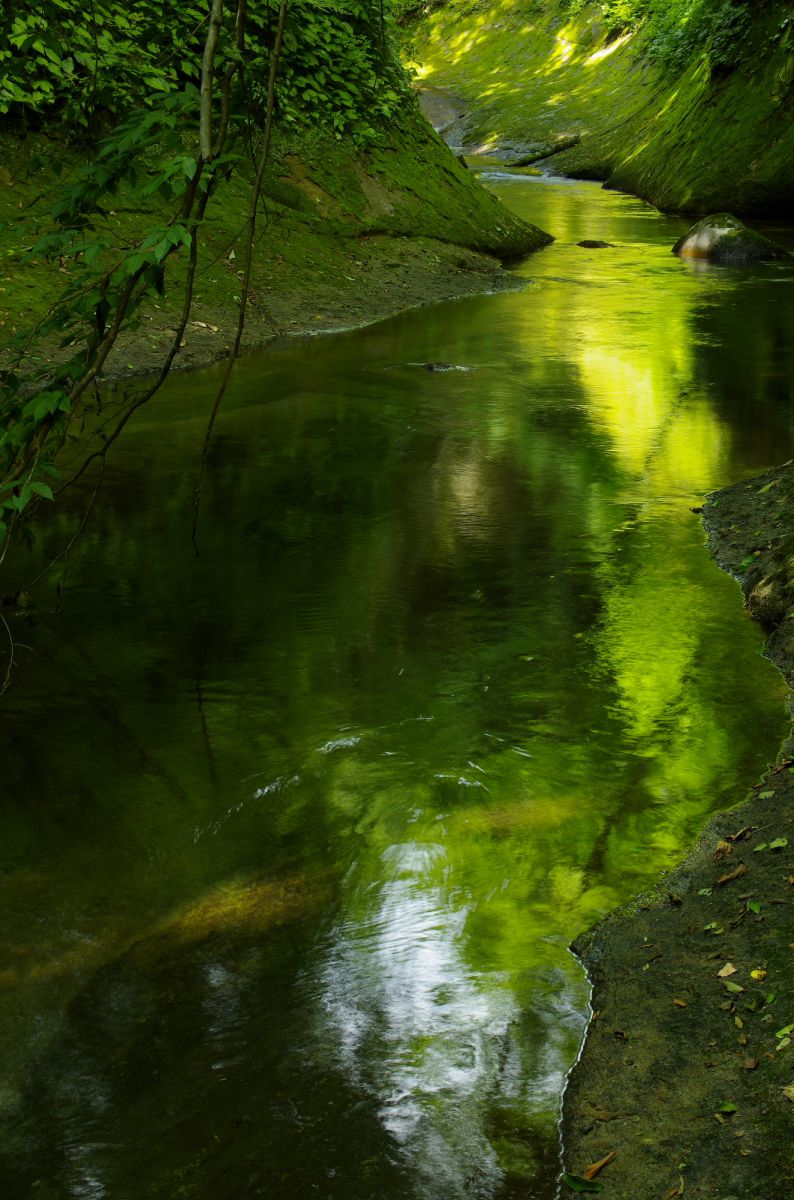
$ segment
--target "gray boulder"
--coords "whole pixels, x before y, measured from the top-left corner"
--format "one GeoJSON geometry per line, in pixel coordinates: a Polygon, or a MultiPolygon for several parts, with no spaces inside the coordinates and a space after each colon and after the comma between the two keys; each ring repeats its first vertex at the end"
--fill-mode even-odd
{"type": "Polygon", "coordinates": [[[783,247],[747,227],[738,219],[729,214],[721,213],[704,218],[692,227],[673,247],[673,252],[683,258],[705,260],[719,264],[746,264],[761,261],[779,260],[787,257],[788,253],[783,247]]]}

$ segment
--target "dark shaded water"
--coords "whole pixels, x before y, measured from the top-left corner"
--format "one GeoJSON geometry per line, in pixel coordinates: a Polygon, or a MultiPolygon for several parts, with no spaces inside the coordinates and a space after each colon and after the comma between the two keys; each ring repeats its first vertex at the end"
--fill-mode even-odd
{"type": "MultiPolygon", "coordinates": [[[[792,268],[691,271],[668,252],[686,223],[587,184],[499,181],[505,200],[560,239],[519,269],[537,282],[531,290],[426,309],[355,334],[294,344],[241,364],[214,442],[196,561],[188,537],[198,452],[216,373],[181,378],[130,427],[86,533],[72,553],[65,608],[17,623],[19,665],[0,728],[3,780],[0,811],[2,1196],[106,1200],[314,1196],[351,1200],[551,1197],[556,1173],[555,1123],[564,1074],[576,1053],[587,1008],[587,986],[566,947],[575,934],[678,860],[712,810],[739,798],[777,748],[784,726],[781,680],[760,656],[761,634],[742,614],[738,590],[709,560],[693,505],[708,491],[792,454],[792,268]],[[583,236],[616,242],[616,249],[590,253],[572,245],[583,236]],[[424,360],[446,361],[468,369],[429,374],[424,360]]],[[[40,553],[60,545],[75,518],[55,513],[40,553]]]]}

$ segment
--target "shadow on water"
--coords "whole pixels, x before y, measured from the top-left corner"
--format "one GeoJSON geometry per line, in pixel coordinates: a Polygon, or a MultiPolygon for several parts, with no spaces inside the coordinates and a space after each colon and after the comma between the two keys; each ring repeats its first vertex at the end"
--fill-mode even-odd
{"type": "MultiPolygon", "coordinates": [[[[535,283],[524,291],[417,312],[356,334],[286,346],[242,363],[214,444],[196,560],[188,531],[196,462],[215,373],[184,377],[143,414],[116,456],[101,504],[75,553],[64,612],[39,607],[24,629],[25,653],[0,734],[5,781],[0,816],[3,969],[0,973],[4,1082],[0,1096],[4,1196],[128,1200],[150,1197],[543,1198],[554,1195],[559,1091],[583,1029],[588,989],[566,947],[574,935],[680,858],[711,810],[737,799],[776,748],[783,729],[782,683],[760,655],[761,633],[743,617],[736,587],[709,562],[699,521],[690,511],[706,491],[789,456],[792,444],[791,267],[692,274],[668,250],[684,223],[590,185],[528,180],[498,185],[507,202],[559,238],[519,270],[535,283]],[[467,372],[424,372],[425,360],[471,367],[467,372]],[[601,237],[615,248],[591,253],[574,243],[601,237]]],[[[75,516],[54,511],[37,554],[62,543],[75,516]]]]}

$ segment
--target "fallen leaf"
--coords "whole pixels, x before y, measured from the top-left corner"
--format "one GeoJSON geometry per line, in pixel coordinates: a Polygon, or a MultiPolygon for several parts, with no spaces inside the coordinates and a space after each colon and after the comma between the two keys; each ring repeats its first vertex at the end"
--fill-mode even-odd
{"type": "Polygon", "coordinates": [[[592,1181],[599,1173],[615,1159],[617,1155],[617,1151],[612,1151],[597,1162],[588,1166],[584,1173],[583,1178],[588,1181],[592,1181]]]}
{"type": "Polygon", "coordinates": [[[743,993],[744,989],[742,986],[729,980],[723,980],[723,985],[726,989],[735,994],[743,993]]]}
{"type": "Polygon", "coordinates": [[[741,829],[733,834],[726,835],[726,840],[730,842],[736,842],[746,840],[754,831],[754,826],[748,826],[741,829]]]}
{"type": "Polygon", "coordinates": [[[755,914],[760,914],[762,910],[762,903],[758,901],[748,899],[747,904],[747,910],[755,914]]]}
{"type": "Polygon", "coordinates": [[[767,970],[761,968],[757,968],[750,972],[751,978],[757,981],[762,981],[766,978],[768,974],[767,970]]]}
{"type": "Polygon", "coordinates": [[[745,864],[741,863],[735,870],[719,878],[716,882],[720,886],[730,883],[747,874],[748,869],[745,864]]]}
{"type": "Polygon", "coordinates": [[[794,1104],[794,1083],[786,1086],[781,1089],[784,1095],[789,1100],[794,1104]]]}
{"type": "Polygon", "coordinates": [[[742,1030],[744,1026],[742,1019],[738,1014],[734,1018],[734,1023],[736,1027],[740,1030],[742,1030]]]}
{"type": "Polygon", "coordinates": [[[667,1200],[674,1200],[674,1198],[682,1196],[685,1190],[685,1183],[683,1175],[679,1175],[679,1183],[668,1191],[667,1196],[667,1200]]]}
{"type": "Polygon", "coordinates": [[[755,1058],[745,1058],[742,1063],[742,1068],[749,1071],[755,1070],[759,1064],[759,1060],[755,1058]]]}
{"type": "Polygon", "coordinates": [[[788,839],[785,837],[781,837],[776,839],[770,843],[769,848],[772,850],[780,849],[788,847],[788,839]]]}
{"type": "Polygon", "coordinates": [[[603,1185],[566,1172],[562,1177],[563,1182],[574,1192],[579,1193],[593,1193],[602,1191],[603,1185]]]}
{"type": "Polygon", "coordinates": [[[718,972],[718,976],[722,978],[726,978],[736,973],[738,969],[733,964],[729,962],[718,972]]]}
{"type": "Polygon", "coordinates": [[[767,790],[759,792],[759,798],[764,799],[769,799],[773,798],[775,794],[773,790],[767,790]]]}
{"type": "Polygon", "coordinates": [[[679,1007],[677,1008],[683,1009],[688,1007],[688,1002],[681,999],[674,998],[673,1001],[674,1006],[679,1007]]]}
{"type": "Polygon", "coordinates": [[[715,848],[713,856],[715,862],[719,862],[733,853],[733,847],[728,841],[720,840],[715,848]]]}
{"type": "Polygon", "coordinates": [[[723,1101],[719,1107],[719,1112],[726,1114],[735,1114],[738,1110],[737,1105],[731,1101],[723,1101]]]}

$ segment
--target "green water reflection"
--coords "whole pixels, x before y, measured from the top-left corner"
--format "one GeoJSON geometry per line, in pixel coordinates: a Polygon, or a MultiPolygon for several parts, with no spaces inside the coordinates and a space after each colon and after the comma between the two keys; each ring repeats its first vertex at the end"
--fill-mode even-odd
{"type": "MultiPolygon", "coordinates": [[[[691,273],[668,252],[683,223],[587,185],[500,182],[507,200],[560,238],[521,269],[538,287],[413,314],[357,334],[288,346],[242,365],[214,444],[196,560],[188,540],[195,467],[215,374],[184,377],[131,428],[73,561],[64,612],[38,611],[16,630],[25,646],[0,732],[4,787],[0,821],[3,969],[0,976],[4,1196],[136,1200],[140,1197],[551,1197],[556,1169],[555,1122],[563,1075],[575,1055],[587,1005],[586,986],[566,947],[579,931],[679,859],[711,810],[738,797],[776,748],[783,730],[782,683],[760,654],[761,633],[742,616],[737,588],[710,563],[692,506],[708,490],[791,454],[791,271],[691,273]],[[582,236],[617,243],[599,256],[573,246],[582,236]],[[469,370],[427,373],[424,360],[444,360],[469,370]]],[[[56,513],[38,553],[61,544],[75,517],[56,513]]]]}

